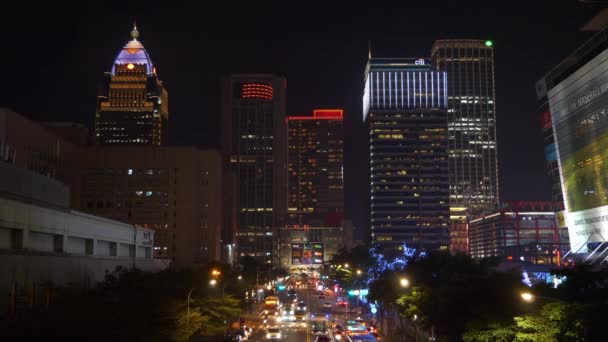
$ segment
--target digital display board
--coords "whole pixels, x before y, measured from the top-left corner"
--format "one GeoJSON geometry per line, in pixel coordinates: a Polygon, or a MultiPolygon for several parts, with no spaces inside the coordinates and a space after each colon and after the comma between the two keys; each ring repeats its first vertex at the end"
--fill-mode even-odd
{"type": "Polygon", "coordinates": [[[292,243],[292,265],[316,265],[323,264],[324,256],[324,243],[318,243],[304,242],[302,243],[292,243]]]}
{"type": "Polygon", "coordinates": [[[566,210],[566,218],[572,250],[576,253],[588,252],[591,244],[604,240],[608,235],[608,50],[605,50],[567,78],[548,91],[548,97],[555,139],[555,143],[566,210]]]}

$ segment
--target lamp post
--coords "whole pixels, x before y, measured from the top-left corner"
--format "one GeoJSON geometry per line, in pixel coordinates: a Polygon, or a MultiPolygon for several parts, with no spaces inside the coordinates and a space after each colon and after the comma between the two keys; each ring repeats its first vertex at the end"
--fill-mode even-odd
{"type": "Polygon", "coordinates": [[[193,290],[193,288],[191,288],[187,296],[187,325],[188,333],[190,330],[190,302],[191,294],[193,290]]]}

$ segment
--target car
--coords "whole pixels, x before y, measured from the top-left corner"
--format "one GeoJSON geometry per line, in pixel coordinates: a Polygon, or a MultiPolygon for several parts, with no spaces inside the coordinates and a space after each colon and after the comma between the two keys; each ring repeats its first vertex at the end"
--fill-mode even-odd
{"type": "Polygon", "coordinates": [[[235,334],[240,336],[241,337],[241,341],[248,341],[248,335],[246,331],[244,330],[238,330],[240,331],[236,331],[235,334]]]}
{"type": "Polygon", "coordinates": [[[326,302],[326,303],[323,304],[323,309],[326,310],[331,310],[332,306],[331,303],[326,302]]]}
{"type": "Polygon", "coordinates": [[[243,336],[238,332],[240,331],[232,330],[234,331],[227,332],[225,336],[224,337],[224,341],[229,342],[239,342],[243,341],[243,336]]]}
{"type": "Polygon", "coordinates": [[[280,340],[281,338],[281,331],[279,327],[280,326],[272,326],[267,329],[266,338],[266,339],[270,340],[275,339],[280,340]]]}
{"type": "Polygon", "coordinates": [[[253,333],[253,329],[250,327],[246,325],[245,326],[244,324],[243,329],[247,334],[249,336],[253,333]]]}
{"type": "Polygon", "coordinates": [[[376,342],[378,341],[374,336],[370,335],[358,335],[354,336],[349,336],[349,341],[352,342],[376,342]]]}
{"type": "Polygon", "coordinates": [[[317,342],[332,342],[332,340],[329,336],[325,335],[320,335],[316,337],[314,341],[317,342]]]}
{"type": "Polygon", "coordinates": [[[381,341],[382,339],[380,335],[377,332],[373,331],[375,332],[370,332],[370,335],[375,337],[377,339],[375,340],[381,341]]]}

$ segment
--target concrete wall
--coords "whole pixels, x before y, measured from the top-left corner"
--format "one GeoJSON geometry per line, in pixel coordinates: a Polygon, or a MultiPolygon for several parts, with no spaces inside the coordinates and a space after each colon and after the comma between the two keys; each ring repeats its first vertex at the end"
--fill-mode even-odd
{"type": "Polygon", "coordinates": [[[139,258],[144,258],[151,253],[154,236],[154,231],[107,219],[75,211],[59,210],[5,198],[0,198],[0,236],[3,240],[0,245],[12,249],[22,249],[34,251],[67,253],[77,255],[97,255],[96,248],[96,241],[100,240],[119,244],[118,251],[118,256],[134,256],[134,243],[142,253],[135,256],[139,258]],[[11,234],[15,230],[22,232],[21,247],[16,247],[11,234]]]}
{"type": "Polygon", "coordinates": [[[9,311],[11,290],[14,284],[19,288],[29,291],[34,283],[40,285],[50,281],[54,286],[69,286],[82,287],[93,286],[97,283],[103,281],[106,271],[112,272],[118,265],[130,269],[134,266],[139,269],[146,271],[155,272],[161,271],[169,266],[169,262],[165,260],[149,259],[142,259],[122,258],[81,256],[41,255],[0,254],[0,299],[0,315],[9,311]]]}
{"type": "Polygon", "coordinates": [[[0,192],[12,196],[50,205],[66,208],[69,206],[69,200],[70,191],[68,186],[56,180],[16,166],[5,162],[0,162],[0,188],[0,192]]]}

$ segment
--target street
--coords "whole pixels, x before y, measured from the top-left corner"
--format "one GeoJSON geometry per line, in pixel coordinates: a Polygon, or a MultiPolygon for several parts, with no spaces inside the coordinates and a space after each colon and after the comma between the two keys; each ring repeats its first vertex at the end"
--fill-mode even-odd
{"type": "MultiPolygon", "coordinates": [[[[305,301],[308,310],[309,318],[322,316],[327,317],[329,322],[335,320],[341,323],[345,321],[346,317],[344,308],[337,305],[335,296],[327,296],[323,299],[316,295],[314,290],[303,290],[298,292],[298,301],[305,301]],[[323,310],[323,303],[331,303],[331,309],[327,310],[323,310]]],[[[311,334],[311,325],[307,320],[305,324],[298,322],[283,322],[279,323],[281,331],[281,341],[288,341],[311,342],[317,337],[311,334]]],[[[261,316],[260,319],[253,323],[254,333],[250,336],[249,341],[266,341],[266,330],[262,326],[263,324],[261,316]]],[[[329,330],[327,335],[332,336],[329,330]]],[[[282,302],[284,297],[280,295],[282,302]]]]}

